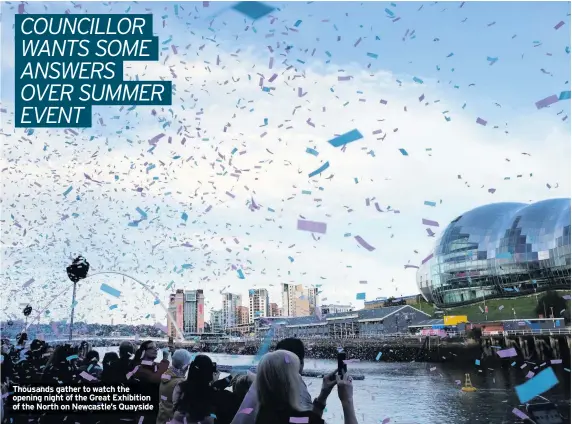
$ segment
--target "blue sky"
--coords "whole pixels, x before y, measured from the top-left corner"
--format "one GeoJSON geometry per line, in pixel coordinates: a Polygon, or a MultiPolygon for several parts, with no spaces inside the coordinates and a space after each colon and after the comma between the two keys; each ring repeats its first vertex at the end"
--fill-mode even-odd
{"type": "MultiPolygon", "coordinates": [[[[16,303],[4,304],[4,315],[18,314],[18,304],[42,305],[66,288],[65,267],[72,255],[85,254],[95,271],[118,270],[146,282],[153,295],[133,283],[111,276],[82,286],[78,308],[79,317],[96,320],[164,321],[164,312],[153,302],[155,294],[164,302],[172,288],[205,289],[208,309],[221,307],[220,290],[226,289],[247,296],[248,288],[269,287],[272,300],[280,302],[278,287],[281,282],[323,285],[322,303],[354,303],[356,292],[367,292],[367,298],[417,293],[414,269],[403,269],[406,264],[418,265],[434,243],[421,223],[422,218],[438,221],[437,236],[448,222],[469,209],[494,201],[531,201],[570,196],[570,117],[569,99],[538,111],[534,102],[569,89],[570,3],[558,2],[455,3],[321,2],[276,3],[277,10],[253,24],[223,3],[181,3],[177,17],[173,3],[75,3],[26,4],[26,13],[63,13],[66,9],[82,13],[154,13],[154,27],[161,43],[169,39],[158,63],[130,63],[125,70],[125,78],[156,79],[177,74],[172,108],[137,108],[101,107],[94,110],[94,126],[74,136],[61,130],[36,130],[32,136],[13,126],[13,38],[11,24],[17,3],[2,4],[2,109],[3,152],[2,163],[3,276],[16,303]],[[345,152],[328,145],[327,140],[357,127],[365,138],[348,145],[345,152]],[[295,229],[299,217],[328,223],[328,234],[315,236],[295,229]],[[103,281],[123,291],[120,299],[110,298],[98,290],[103,281]],[[320,176],[308,179],[308,174],[328,160],[331,167],[320,176]],[[356,234],[377,248],[370,253],[354,242],[356,234]],[[140,217],[136,207],[143,209],[149,217],[136,228],[127,224],[140,217]],[[150,153],[149,139],[162,131],[166,135],[150,153]],[[259,88],[260,73],[274,90],[267,94],[259,88]],[[181,145],[180,124],[187,125],[186,143],[181,145]],[[401,19],[393,23],[385,14],[386,7],[401,19]],[[251,212],[247,204],[253,198],[262,208],[251,212]],[[242,268],[247,278],[240,280],[232,266],[242,268]],[[319,151],[318,158],[306,153],[307,147],[319,151]],[[351,81],[337,81],[340,75],[352,75],[351,81]],[[487,127],[475,123],[478,116],[488,122],[487,127]],[[436,201],[437,207],[425,206],[423,201],[436,201]],[[486,56],[499,58],[491,67],[486,56]],[[193,269],[181,269],[182,264],[193,264],[193,269]],[[376,197],[367,208],[364,199],[376,197]],[[71,195],[62,195],[72,185],[71,195]],[[375,202],[386,212],[377,212],[375,202]]],[[[66,318],[71,292],[56,299],[42,322],[66,318]]]]}

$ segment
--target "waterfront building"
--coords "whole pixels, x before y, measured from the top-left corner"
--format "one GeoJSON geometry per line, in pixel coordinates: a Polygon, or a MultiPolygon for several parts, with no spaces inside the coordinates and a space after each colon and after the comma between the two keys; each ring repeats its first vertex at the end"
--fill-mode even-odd
{"type": "Polygon", "coordinates": [[[426,300],[440,306],[458,306],[490,298],[511,297],[538,292],[549,289],[570,288],[571,255],[570,246],[571,239],[570,198],[545,200],[527,205],[520,203],[498,203],[481,206],[455,218],[445,229],[428,256],[423,260],[416,277],[418,287],[426,300]]]}
{"type": "Polygon", "coordinates": [[[320,318],[315,315],[299,317],[275,317],[255,319],[255,331],[258,336],[264,336],[270,328],[270,324],[275,323],[275,338],[291,337],[333,339],[352,337],[373,337],[390,334],[407,333],[410,325],[429,319],[431,316],[409,305],[403,305],[367,310],[352,311],[330,314],[320,318]]]}
{"type": "Polygon", "coordinates": [[[282,312],[283,316],[294,317],[298,317],[311,315],[311,311],[315,309],[318,299],[318,289],[313,287],[309,289],[304,288],[304,286],[300,284],[296,285],[292,284],[282,283],[282,312]]]}
{"type": "Polygon", "coordinates": [[[339,313],[350,312],[354,310],[354,307],[351,305],[347,305],[332,304],[328,305],[321,305],[320,307],[322,316],[323,315],[334,314],[339,313]]]}
{"type": "Polygon", "coordinates": [[[204,332],[204,295],[203,290],[199,289],[199,290],[184,290],[183,313],[183,330],[185,334],[190,333],[200,333],[204,332]]]}
{"type": "Polygon", "coordinates": [[[404,296],[395,298],[379,297],[374,300],[364,302],[364,309],[373,309],[382,307],[403,305],[408,304],[413,306],[420,303],[420,295],[412,295],[408,296],[404,296]]]}
{"type": "Polygon", "coordinates": [[[223,322],[223,311],[222,309],[220,310],[212,310],[211,313],[210,331],[213,333],[219,333],[223,332],[224,327],[223,322]]]}
{"type": "Polygon", "coordinates": [[[237,309],[237,325],[244,325],[249,323],[249,308],[244,306],[238,306],[237,309]]]}
{"type": "Polygon", "coordinates": [[[229,293],[223,293],[223,309],[222,307],[223,315],[223,328],[225,329],[236,326],[238,323],[238,306],[242,306],[242,296],[237,294],[229,293]]]}
{"type": "Polygon", "coordinates": [[[255,317],[265,317],[270,316],[270,306],[268,290],[263,288],[259,289],[249,289],[249,312],[248,323],[253,323],[255,317]]]}

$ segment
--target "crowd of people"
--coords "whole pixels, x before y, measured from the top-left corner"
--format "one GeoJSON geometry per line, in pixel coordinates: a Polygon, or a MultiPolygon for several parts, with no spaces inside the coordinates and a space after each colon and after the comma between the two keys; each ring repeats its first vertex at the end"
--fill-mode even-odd
{"type": "Polygon", "coordinates": [[[137,349],[129,342],[122,342],[117,352],[107,352],[101,361],[99,354],[84,341],[78,346],[64,345],[52,346],[40,340],[33,340],[29,345],[23,337],[13,346],[8,339],[2,340],[2,359],[1,368],[2,400],[9,403],[2,408],[2,423],[56,423],[105,424],[133,422],[143,424],[282,424],[293,422],[313,424],[324,423],[322,416],[330,393],[336,387],[343,411],[345,424],[357,424],[353,401],[353,389],[351,376],[336,371],[324,376],[320,393],[313,401],[301,376],[304,365],[304,344],[300,339],[290,338],[280,341],[275,350],[262,356],[255,374],[250,372],[233,374],[221,379],[216,364],[205,354],[194,355],[185,349],[163,349],[160,362],[158,357],[160,351],[153,341],[144,341],[137,349]],[[154,410],[129,414],[77,414],[16,413],[11,411],[9,394],[15,386],[32,386],[36,384],[71,385],[110,384],[130,386],[132,392],[149,397],[154,410]]]}

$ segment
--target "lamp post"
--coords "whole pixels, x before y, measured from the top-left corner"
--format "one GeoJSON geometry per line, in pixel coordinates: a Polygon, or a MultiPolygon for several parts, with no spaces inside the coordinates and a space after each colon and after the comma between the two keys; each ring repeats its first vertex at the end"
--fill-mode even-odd
{"type": "Polygon", "coordinates": [[[68,277],[74,284],[73,288],[72,301],[70,316],[70,322],[69,341],[71,342],[73,338],[73,324],[74,314],[76,302],[76,288],[77,284],[81,279],[85,279],[89,270],[90,265],[83,256],[78,256],[66,269],[68,277]]]}

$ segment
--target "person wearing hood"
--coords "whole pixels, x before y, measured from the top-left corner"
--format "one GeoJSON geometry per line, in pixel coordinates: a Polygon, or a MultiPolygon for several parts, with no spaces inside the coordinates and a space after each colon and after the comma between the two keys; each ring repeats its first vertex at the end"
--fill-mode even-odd
{"type": "Polygon", "coordinates": [[[157,420],[156,424],[165,424],[171,420],[174,414],[173,395],[176,386],[185,379],[186,374],[192,359],[191,353],[184,349],[178,349],[173,353],[171,366],[167,370],[162,376],[159,391],[160,400],[157,420]]]}

